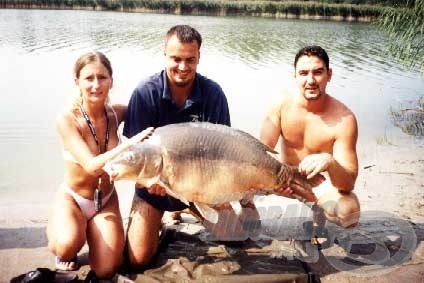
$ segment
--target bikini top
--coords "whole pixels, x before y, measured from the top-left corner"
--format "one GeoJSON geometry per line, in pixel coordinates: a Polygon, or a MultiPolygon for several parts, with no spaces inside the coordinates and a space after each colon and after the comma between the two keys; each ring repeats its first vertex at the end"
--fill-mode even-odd
{"type": "MultiPolygon", "coordinates": [[[[69,161],[75,163],[75,164],[79,164],[79,163],[76,159],[68,150],[64,149],[62,149],[62,154],[63,158],[65,161],[69,161]]],[[[115,118],[116,124],[117,126],[118,124],[118,120],[117,115],[113,107],[109,107],[111,108],[115,118]]],[[[118,143],[121,143],[120,135],[118,133],[118,143]]]]}

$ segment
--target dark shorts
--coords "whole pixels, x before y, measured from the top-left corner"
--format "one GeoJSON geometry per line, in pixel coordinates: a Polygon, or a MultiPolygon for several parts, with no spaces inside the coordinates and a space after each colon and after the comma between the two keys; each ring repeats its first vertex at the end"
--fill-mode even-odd
{"type": "Polygon", "coordinates": [[[177,211],[186,209],[188,206],[179,200],[173,197],[169,196],[161,196],[148,193],[147,189],[142,188],[144,189],[135,189],[135,192],[138,197],[144,200],[152,206],[156,208],[157,209],[164,211],[177,211]]]}

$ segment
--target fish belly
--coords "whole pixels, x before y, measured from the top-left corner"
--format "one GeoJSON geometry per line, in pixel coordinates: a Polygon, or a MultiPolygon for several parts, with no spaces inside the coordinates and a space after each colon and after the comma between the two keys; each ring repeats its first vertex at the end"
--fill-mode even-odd
{"type": "Polygon", "coordinates": [[[208,204],[217,204],[242,199],[245,194],[252,190],[258,190],[268,188],[274,188],[278,186],[278,173],[281,167],[281,163],[267,153],[267,148],[251,136],[221,125],[208,124],[184,127],[180,124],[164,126],[160,132],[163,150],[162,155],[164,164],[162,177],[175,195],[192,202],[200,202],[208,204]]]}

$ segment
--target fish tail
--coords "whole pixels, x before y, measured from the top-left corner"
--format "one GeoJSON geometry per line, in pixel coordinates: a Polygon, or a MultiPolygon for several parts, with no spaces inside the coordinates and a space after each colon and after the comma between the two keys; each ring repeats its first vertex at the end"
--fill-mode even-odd
{"type": "Polygon", "coordinates": [[[317,200],[312,190],[312,189],[316,184],[315,180],[309,180],[303,175],[299,172],[297,167],[288,165],[282,164],[278,174],[279,182],[280,180],[281,187],[290,187],[295,195],[299,196],[304,199],[308,201],[315,201],[317,200]]]}

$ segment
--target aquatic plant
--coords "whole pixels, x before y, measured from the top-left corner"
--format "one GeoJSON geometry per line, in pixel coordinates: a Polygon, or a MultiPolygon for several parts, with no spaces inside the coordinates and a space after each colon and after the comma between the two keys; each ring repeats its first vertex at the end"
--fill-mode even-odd
{"type": "Polygon", "coordinates": [[[377,26],[388,33],[391,39],[388,52],[398,58],[402,59],[405,64],[410,66],[411,68],[419,64],[421,65],[421,70],[424,70],[424,0],[417,0],[413,1],[409,0],[405,7],[399,8],[386,7],[383,11],[377,22],[377,26]]]}
{"type": "Polygon", "coordinates": [[[412,136],[419,137],[424,137],[424,97],[420,97],[417,101],[413,101],[407,105],[399,107],[396,109],[392,107],[390,109],[390,116],[393,124],[401,129],[405,133],[412,136]]]}

